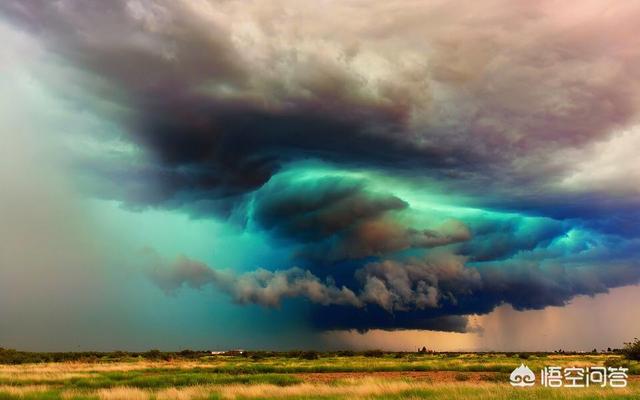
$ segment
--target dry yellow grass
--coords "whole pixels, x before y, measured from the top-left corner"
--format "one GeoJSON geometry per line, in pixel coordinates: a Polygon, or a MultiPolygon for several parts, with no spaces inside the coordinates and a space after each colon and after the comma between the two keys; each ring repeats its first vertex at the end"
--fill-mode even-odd
{"type": "MultiPolygon", "coordinates": [[[[212,393],[219,393],[222,397],[230,399],[243,398],[286,397],[307,396],[311,394],[315,396],[342,396],[350,398],[364,398],[372,395],[391,394],[397,394],[407,390],[427,388],[430,384],[423,382],[412,382],[400,380],[378,380],[371,378],[345,380],[339,385],[314,384],[306,383],[284,387],[269,384],[243,385],[236,384],[225,386],[192,386],[188,387],[163,389],[156,392],[133,388],[119,388],[103,389],[96,392],[89,392],[88,394],[96,393],[101,400],[147,400],[153,395],[158,400],[193,400],[206,398],[212,393]]],[[[88,392],[67,391],[63,394],[63,398],[71,398],[76,395],[88,392]]]]}
{"type": "Polygon", "coordinates": [[[144,390],[136,388],[120,387],[114,388],[97,390],[98,397],[102,400],[146,400],[150,398],[151,392],[144,390]]]}
{"type": "MultiPolygon", "coordinates": [[[[308,396],[320,397],[324,396],[353,399],[366,399],[372,396],[401,395],[408,391],[430,390],[437,399],[466,399],[472,393],[474,399],[490,400],[495,399],[510,399],[518,389],[514,389],[505,384],[456,382],[438,383],[416,382],[397,380],[388,380],[382,381],[369,378],[344,380],[341,385],[311,384],[307,383],[284,387],[266,384],[252,385],[206,386],[197,386],[181,388],[171,388],[155,392],[125,388],[100,390],[98,394],[100,399],[111,400],[129,399],[134,400],[148,399],[153,394],[157,400],[192,400],[205,399],[212,393],[217,393],[226,399],[251,398],[282,398],[308,396]]],[[[523,390],[531,399],[545,399],[552,395],[554,399],[574,398],[579,399],[585,396],[589,398],[604,398],[614,393],[611,389],[592,388],[587,392],[578,390],[564,389],[553,389],[545,392],[543,388],[523,390]]],[[[635,393],[631,388],[615,389],[615,394],[630,396],[635,393]]],[[[410,395],[402,398],[424,398],[417,395],[410,395]]]]}
{"type": "Polygon", "coordinates": [[[6,393],[15,396],[19,396],[31,393],[38,392],[43,392],[49,389],[49,387],[45,385],[22,386],[18,386],[0,385],[0,393],[6,393]]]}
{"type": "Polygon", "coordinates": [[[215,387],[205,386],[190,386],[192,387],[176,388],[172,388],[161,390],[156,393],[156,400],[187,400],[200,399],[207,398],[211,393],[215,391],[215,387]]]}
{"type": "MultiPolygon", "coordinates": [[[[525,395],[524,398],[539,399],[558,399],[605,398],[613,394],[620,396],[632,396],[638,392],[631,388],[618,389],[604,388],[591,388],[583,391],[574,389],[549,389],[540,387],[527,389],[515,389],[504,383],[479,383],[457,382],[435,383],[399,381],[383,381],[366,378],[364,379],[352,379],[339,386],[303,384],[286,387],[282,387],[271,385],[256,385],[248,386],[236,385],[224,387],[218,391],[224,398],[232,399],[241,398],[282,398],[313,395],[314,397],[331,396],[350,399],[366,399],[372,396],[401,395],[405,398],[424,398],[424,395],[406,395],[405,392],[425,390],[432,394],[428,396],[437,399],[466,399],[471,397],[479,400],[511,399],[519,391],[518,395],[525,395]]],[[[191,399],[185,396],[181,399],[191,399]]]]}
{"type": "Polygon", "coordinates": [[[212,367],[223,363],[188,361],[138,361],[134,362],[94,363],[72,362],[47,363],[12,365],[0,365],[0,375],[14,373],[20,374],[55,373],[80,373],[89,371],[104,372],[111,372],[116,371],[120,372],[137,370],[151,368],[161,368],[170,369],[205,367],[212,367]]]}
{"type": "Polygon", "coordinates": [[[284,387],[266,384],[254,385],[231,385],[223,387],[219,391],[222,397],[231,399],[239,397],[246,397],[250,398],[263,397],[281,397],[302,396],[312,394],[315,396],[334,396],[363,397],[378,394],[393,394],[412,389],[424,387],[426,383],[411,382],[399,380],[377,380],[369,378],[362,379],[351,379],[345,380],[343,385],[336,386],[321,384],[310,384],[306,383],[284,387]]]}
{"type": "MultiPolygon", "coordinates": [[[[289,359],[257,360],[237,358],[202,361],[168,361],[98,362],[73,362],[14,365],[0,365],[0,392],[19,398],[30,395],[37,397],[41,391],[43,398],[60,395],[65,399],[93,397],[106,400],[151,400],[202,400],[217,394],[225,399],[324,397],[335,399],[370,399],[376,396],[386,396],[393,398],[429,397],[435,399],[468,398],[509,400],[515,396],[523,399],[536,400],[593,399],[614,396],[640,397],[640,380],[635,376],[630,377],[629,388],[619,390],[592,388],[582,390],[534,388],[522,390],[512,388],[506,380],[496,381],[478,378],[479,374],[497,378],[497,372],[471,372],[465,368],[479,364],[489,371],[499,370],[491,367],[520,363],[521,359],[463,356],[458,358],[438,357],[419,359],[371,359],[358,358],[309,360],[289,359]],[[190,372],[194,368],[226,367],[226,371],[249,369],[256,367],[305,368],[318,365],[348,367],[366,367],[370,369],[387,366],[428,366],[433,371],[380,370],[378,375],[355,371],[342,374],[329,372],[295,373],[296,378],[302,379],[303,383],[281,386],[278,379],[250,380],[254,384],[240,384],[241,380],[223,380],[224,384],[200,379],[216,373],[205,371],[190,372]],[[164,387],[174,381],[174,369],[182,369],[175,373],[177,387],[164,387]],[[329,379],[315,379],[314,374],[321,374],[329,379]],[[199,386],[179,386],[196,383],[210,382],[199,386]],[[200,378],[180,380],[191,374],[200,378]],[[135,375],[136,380],[123,379],[135,375]],[[457,375],[464,375],[465,379],[457,379],[457,375]],[[146,369],[159,369],[151,371],[138,372],[146,369]],[[72,382],[72,378],[81,378],[72,382]]],[[[526,361],[536,368],[543,364],[562,365],[602,363],[604,358],[550,355],[546,358],[533,358],[526,361]]],[[[253,379],[256,375],[246,374],[253,379]]]]}
{"type": "Polygon", "coordinates": [[[86,378],[95,376],[98,374],[87,372],[59,372],[50,371],[46,372],[36,372],[27,374],[23,372],[0,372],[0,379],[15,381],[30,381],[35,380],[40,381],[43,383],[53,383],[57,381],[68,379],[84,377],[86,378]]]}

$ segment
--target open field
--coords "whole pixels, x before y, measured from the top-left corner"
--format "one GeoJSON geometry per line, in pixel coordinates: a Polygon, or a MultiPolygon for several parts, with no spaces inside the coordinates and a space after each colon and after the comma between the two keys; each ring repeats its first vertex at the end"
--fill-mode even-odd
{"type": "Polygon", "coordinates": [[[575,355],[545,354],[520,356],[503,354],[431,354],[401,353],[369,357],[360,355],[344,357],[329,355],[310,360],[287,357],[204,356],[196,359],[152,360],[130,358],[126,360],[112,361],[37,363],[13,365],[0,365],[0,399],[79,399],[214,399],[255,398],[324,399],[359,398],[376,399],[417,398],[448,399],[453,398],[500,399],[584,399],[607,398],[634,399],[640,397],[640,365],[636,362],[628,362],[616,355],[575,355]],[[538,371],[544,366],[590,366],[623,364],[630,368],[629,386],[619,389],[594,387],[569,389],[544,388],[539,386],[528,388],[512,388],[508,382],[510,372],[524,361],[532,370],[538,371]]]}

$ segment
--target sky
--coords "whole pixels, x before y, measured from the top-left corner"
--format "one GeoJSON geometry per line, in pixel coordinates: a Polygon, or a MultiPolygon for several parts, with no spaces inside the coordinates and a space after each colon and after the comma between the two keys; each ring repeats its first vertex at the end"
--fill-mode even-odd
{"type": "Polygon", "coordinates": [[[0,346],[29,350],[264,349],[413,349],[521,351],[618,347],[640,334],[640,320],[630,315],[640,300],[640,41],[640,5],[633,2],[392,1],[74,0],[7,0],[0,3],[0,283],[0,346]]]}

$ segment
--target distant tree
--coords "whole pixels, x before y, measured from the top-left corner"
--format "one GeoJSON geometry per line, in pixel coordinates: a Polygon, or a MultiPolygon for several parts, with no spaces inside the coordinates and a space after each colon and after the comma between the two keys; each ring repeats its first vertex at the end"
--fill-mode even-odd
{"type": "Polygon", "coordinates": [[[634,338],[633,342],[625,343],[621,353],[628,359],[631,360],[640,360],[640,339],[634,338]]]}
{"type": "Polygon", "coordinates": [[[607,350],[607,352],[612,352],[612,348],[610,347],[608,347],[607,350]]]}
{"type": "Polygon", "coordinates": [[[427,349],[426,346],[424,346],[418,351],[421,353],[427,353],[427,349]]]}
{"type": "Polygon", "coordinates": [[[142,355],[144,358],[154,360],[163,358],[162,357],[162,353],[160,350],[156,349],[152,349],[145,352],[142,355]]]}

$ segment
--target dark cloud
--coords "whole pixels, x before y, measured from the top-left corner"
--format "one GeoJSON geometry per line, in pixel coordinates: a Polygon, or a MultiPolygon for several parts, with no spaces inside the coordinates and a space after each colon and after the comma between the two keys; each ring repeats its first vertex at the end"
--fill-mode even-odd
{"type": "Polygon", "coordinates": [[[334,176],[300,180],[276,179],[257,192],[252,203],[252,219],[263,229],[292,242],[302,244],[299,255],[318,261],[333,261],[381,256],[409,249],[424,249],[467,241],[471,235],[468,228],[462,222],[450,220],[432,229],[416,229],[401,221],[400,213],[408,208],[408,203],[391,194],[376,192],[367,188],[364,180],[334,176]]]}
{"type": "Polygon", "coordinates": [[[238,304],[257,304],[267,307],[276,307],[280,305],[283,299],[297,297],[307,299],[313,303],[324,305],[338,304],[357,307],[361,306],[361,302],[353,292],[344,286],[339,288],[332,281],[323,282],[308,271],[297,268],[275,271],[270,271],[262,269],[240,275],[227,271],[220,271],[209,268],[206,264],[192,260],[184,256],[180,256],[172,263],[166,265],[155,256],[147,272],[151,281],[167,293],[172,294],[185,285],[192,288],[197,289],[210,285],[223,292],[228,293],[238,304]]]}
{"type": "MultiPolygon", "coordinates": [[[[95,75],[94,94],[122,103],[128,110],[122,118],[131,140],[152,155],[146,162],[126,165],[130,181],[141,189],[133,192],[114,191],[111,196],[138,206],[148,205],[173,207],[180,205],[196,208],[199,201],[213,202],[247,193],[260,187],[287,162],[310,158],[316,158],[353,165],[366,164],[409,168],[417,166],[439,168],[472,161],[474,156],[461,149],[445,151],[429,144],[416,145],[406,131],[406,114],[410,111],[397,105],[352,95],[357,85],[352,76],[323,63],[315,64],[307,76],[299,76],[299,88],[294,92],[283,94],[266,92],[253,95],[228,96],[224,88],[241,93],[258,90],[247,86],[254,77],[248,76],[241,52],[232,45],[229,32],[215,22],[201,20],[187,5],[164,1],[145,2],[125,1],[88,3],[73,1],[51,3],[34,1],[4,3],[0,9],[38,35],[56,52],[87,72],[95,75]],[[257,95],[277,98],[279,105],[269,107],[257,95]]],[[[95,172],[99,179],[113,180],[122,166],[122,160],[115,164],[84,160],[83,166],[95,172]]]]}
{"type": "Polygon", "coordinates": [[[482,286],[482,278],[476,269],[466,267],[462,258],[449,256],[419,261],[399,262],[389,260],[378,263],[372,263],[359,270],[356,275],[363,286],[362,296],[367,302],[375,304],[390,312],[432,308],[439,308],[445,303],[457,304],[457,296],[477,292],[482,286]]]}
{"type": "Polygon", "coordinates": [[[269,307],[278,306],[285,298],[302,298],[320,306],[312,307],[311,321],[319,330],[356,329],[362,331],[370,329],[428,329],[459,332],[469,330],[466,315],[487,313],[503,304],[510,304],[515,310],[541,309],[550,306],[564,306],[577,295],[593,295],[606,292],[611,288],[637,283],[640,279],[640,267],[633,258],[638,249],[638,243],[625,245],[621,248],[608,248],[612,244],[606,242],[571,248],[572,244],[549,246],[531,251],[523,250],[519,256],[508,260],[478,265],[468,263],[466,257],[446,252],[438,252],[418,258],[372,262],[350,270],[354,277],[346,286],[329,277],[323,281],[311,272],[299,268],[271,271],[261,269],[240,275],[214,270],[202,263],[182,257],[168,266],[156,258],[149,273],[151,280],[168,293],[172,293],[184,285],[199,289],[208,285],[227,293],[240,304],[258,304],[269,307]],[[607,264],[600,264],[599,259],[607,259],[607,264]],[[601,247],[598,251],[594,254],[593,247],[601,247]],[[573,254],[567,257],[561,257],[566,252],[573,254]]]}
{"type": "MultiPolygon", "coordinates": [[[[405,299],[400,302],[387,302],[382,297],[389,296],[375,291],[372,286],[374,270],[379,270],[379,266],[371,265],[355,273],[367,281],[358,294],[344,286],[338,288],[332,278],[327,278],[324,282],[310,272],[297,268],[292,268],[275,272],[262,269],[240,275],[227,271],[221,271],[210,268],[204,263],[181,256],[171,263],[167,263],[152,252],[148,261],[147,274],[152,282],[168,294],[174,295],[184,286],[196,289],[201,289],[209,286],[228,294],[239,304],[256,304],[267,307],[277,307],[287,298],[300,298],[323,307],[313,314],[313,318],[329,314],[318,327],[324,329],[353,329],[366,330],[371,328],[392,329],[425,329],[462,332],[468,330],[467,318],[462,316],[420,315],[421,311],[439,307],[430,299],[426,299],[422,287],[424,282],[418,282],[414,300],[405,299]],[[406,312],[408,307],[419,306],[410,312],[406,312]],[[358,313],[366,316],[367,324],[363,324],[363,318],[358,313]]],[[[420,274],[422,278],[429,280],[428,276],[436,280],[445,274],[452,282],[443,282],[444,287],[453,286],[455,281],[463,281],[454,277],[459,271],[454,271],[455,267],[431,264],[435,269],[420,274]]],[[[404,274],[399,270],[393,270],[395,264],[386,264],[387,278],[394,274],[404,274]]],[[[405,282],[407,294],[414,289],[411,282],[405,282]]],[[[430,280],[431,285],[439,285],[436,281],[430,280]]],[[[398,287],[390,290],[403,290],[398,287]]],[[[396,285],[403,285],[396,280],[396,285]]],[[[471,275],[476,273],[470,270],[471,275]]]]}
{"type": "Polygon", "coordinates": [[[466,242],[460,246],[460,253],[468,255],[471,261],[492,261],[511,257],[518,252],[532,250],[539,246],[545,247],[553,240],[561,236],[571,229],[571,225],[557,220],[546,218],[533,218],[525,219],[519,216],[503,218],[493,218],[489,217],[481,219],[467,221],[473,232],[475,240],[466,242]]]}
{"type": "Polygon", "coordinates": [[[276,306],[283,298],[302,297],[319,306],[312,317],[321,328],[408,328],[465,330],[467,314],[485,313],[506,302],[521,310],[566,304],[575,295],[600,293],[612,287],[639,281],[634,238],[640,237],[637,196],[609,194],[606,185],[576,189],[566,184],[583,149],[639,122],[640,46],[635,46],[640,8],[632,3],[611,6],[604,19],[597,7],[575,16],[574,5],[496,1],[493,5],[464,3],[440,5],[425,3],[400,7],[376,0],[362,8],[337,3],[323,11],[296,0],[275,5],[270,2],[178,2],[166,0],[66,1],[8,0],[0,3],[1,16],[37,37],[58,62],[76,69],[83,94],[73,87],[57,88],[62,95],[119,123],[123,140],[137,150],[131,157],[109,158],[79,157],[74,161],[82,181],[97,196],[119,200],[129,207],[179,208],[200,216],[238,215],[247,225],[294,247],[310,271],[295,268],[234,275],[185,258],[151,270],[150,279],[170,294],[185,285],[198,289],[211,284],[239,302],[276,306]],[[371,171],[415,182],[434,182],[438,190],[471,197],[468,206],[490,209],[485,216],[458,217],[455,212],[419,223],[411,217],[417,211],[391,187],[375,190],[366,181],[344,177],[305,176],[295,165],[317,159],[337,169],[371,171]],[[336,266],[342,268],[337,282],[322,280],[336,266]]]}
{"type": "MultiPolygon", "coordinates": [[[[335,248],[330,250],[328,254],[330,259],[338,259],[351,258],[355,259],[376,256],[380,256],[410,249],[428,249],[468,241],[471,237],[470,229],[463,223],[456,220],[450,220],[431,229],[422,229],[408,228],[402,224],[391,219],[379,219],[365,222],[359,225],[341,242],[336,244],[335,248]]],[[[314,251],[317,255],[318,249],[314,251]]]]}
{"type": "MultiPolygon", "coordinates": [[[[613,130],[637,122],[637,75],[640,53],[602,44],[618,41],[623,32],[633,31],[637,7],[620,7],[609,21],[598,18],[584,20],[584,29],[571,29],[562,6],[551,16],[545,4],[525,4],[475,8],[468,18],[456,12],[457,6],[422,5],[395,11],[389,22],[365,30],[343,23],[344,30],[332,30],[337,21],[352,15],[353,9],[336,5],[336,10],[308,14],[308,10],[294,2],[288,6],[300,11],[301,21],[284,18],[277,5],[224,3],[120,0],[111,2],[12,0],[1,3],[0,13],[39,37],[53,52],[95,78],[84,82],[98,99],[121,104],[127,111],[119,116],[130,139],[151,155],[144,165],[128,165],[129,170],[143,169],[138,186],[157,196],[130,196],[128,192],[113,192],[112,197],[138,205],[193,207],[198,213],[218,207],[201,207],[202,202],[213,202],[251,192],[265,183],[288,162],[316,158],[346,166],[360,165],[460,182],[456,189],[474,194],[487,188],[518,195],[517,185],[541,189],[572,167],[559,160],[561,150],[608,138],[613,130]],[[254,28],[245,32],[238,19],[254,28]]],[[[94,166],[93,171],[110,180],[122,163],[94,166]]],[[[357,16],[372,19],[387,6],[383,2],[374,2],[357,16]]]]}
{"type": "Polygon", "coordinates": [[[452,315],[434,317],[431,312],[426,312],[419,310],[411,312],[402,312],[390,313],[381,308],[369,305],[365,310],[341,307],[331,306],[314,309],[311,322],[316,329],[324,331],[337,330],[356,330],[360,332],[365,332],[372,329],[380,329],[390,331],[411,329],[416,330],[425,330],[449,332],[473,332],[476,328],[470,325],[468,316],[452,315]]]}
{"type": "MultiPolygon", "coordinates": [[[[521,199],[503,199],[499,202],[490,202],[485,206],[498,210],[536,216],[545,216],[557,220],[570,221],[564,224],[565,227],[576,225],[609,234],[615,234],[630,238],[640,236],[640,209],[637,198],[633,196],[626,196],[601,193],[583,193],[578,196],[551,194],[541,195],[537,198],[521,199]]],[[[548,227],[552,230],[561,226],[556,223],[556,228],[548,227]]]]}
{"type": "Polygon", "coordinates": [[[347,178],[326,177],[317,179],[310,179],[300,183],[284,181],[277,181],[258,192],[255,201],[253,217],[264,229],[271,230],[280,235],[302,241],[311,242],[324,239],[344,232],[362,222],[378,218],[390,211],[405,209],[409,205],[398,197],[387,194],[367,193],[364,182],[347,178]]]}
{"type": "Polygon", "coordinates": [[[629,260],[601,265],[566,266],[559,264],[542,265],[532,261],[521,260],[488,266],[475,267],[464,264],[462,258],[449,255],[438,259],[411,260],[405,261],[386,261],[368,265],[356,272],[362,285],[359,296],[366,305],[363,309],[333,306],[326,308],[314,308],[313,321],[316,327],[323,330],[344,329],[356,329],[362,331],[373,329],[428,329],[450,331],[468,331],[466,316],[472,314],[486,314],[502,304],[510,304],[515,310],[542,309],[549,306],[564,306],[577,295],[593,295],[606,292],[611,288],[637,283],[640,279],[640,266],[629,260]]]}
{"type": "Polygon", "coordinates": [[[610,265],[607,269],[596,266],[568,266],[555,264],[543,265],[530,261],[522,260],[488,266],[471,267],[464,264],[462,260],[450,256],[444,259],[411,260],[407,262],[388,261],[369,265],[359,272],[364,283],[366,298],[386,309],[410,310],[430,308],[447,312],[454,311],[458,314],[483,313],[505,303],[511,304],[516,310],[540,309],[550,305],[561,306],[577,295],[591,295],[606,292],[608,288],[639,281],[640,273],[639,267],[632,265],[610,265]]]}

